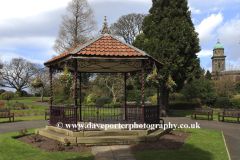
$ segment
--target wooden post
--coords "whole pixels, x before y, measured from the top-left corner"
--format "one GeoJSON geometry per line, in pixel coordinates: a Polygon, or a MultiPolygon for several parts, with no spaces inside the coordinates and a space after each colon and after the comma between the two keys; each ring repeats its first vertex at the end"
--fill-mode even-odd
{"type": "MultiPolygon", "coordinates": [[[[75,86],[74,84],[75,98],[74,96],[75,100],[74,113],[74,122],[77,126],[77,59],[75,59],[74,62],[74,76],[75,86]]],[[[77,132],[77,128],[76,129],[75,127],[74,132],[77,132]]]]}
{"type": "Polygon", "coordinates": [[[53,100],[52,95],[52,69],[53,68],[49,67],[49,73],[50,87],[50,105],[49,118],[49,122],[48,126],[52,126],[51,121],[52,123],[52,98],[53,100]]]}
{"type": "Polygon", "coordinates": [[[144,60],[142,60],[142,126],[145,122],[145,117],[144,102],[144,97],[145,99],[144,92],[144,60]]]}
{"type": "Polygon", "coordinates": [[[159,100],[160,102],[159,90],[160,88],[158,84],[157,87],[157,99],[158,113],[160,118],[160,111],[161,113],[160,109],[160,105],[159,100]]]}
{"type": "Polygon", "coordinates": [[[79,101],[79,110],[80,108],[79,115],[80,113],[79,117],[79,121],[82,121],[82,117],[81,106],[81,72],[80,72],[78,77],[79,79],[79,94],[80,92],[79,101]]]}
{"type": "Polygon", "coordinates": [[[126,74],[128,73],[124,73],[124,87],[125,91],[124,89],[125,93],[125,101],[124,106],[125,104],[124,108],[125,106],[125,121],[127,118],[127,108],[126,103],[127,99],[126,90],[126,74]]]}

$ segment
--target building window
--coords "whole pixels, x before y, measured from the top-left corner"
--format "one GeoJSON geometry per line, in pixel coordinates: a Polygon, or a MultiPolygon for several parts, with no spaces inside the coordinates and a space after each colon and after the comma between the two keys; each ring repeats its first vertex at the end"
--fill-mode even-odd
{"type": "Polygon", "coordinates": [[[220,69],[220,61],[218,64],[218,68],[220,69]]]}

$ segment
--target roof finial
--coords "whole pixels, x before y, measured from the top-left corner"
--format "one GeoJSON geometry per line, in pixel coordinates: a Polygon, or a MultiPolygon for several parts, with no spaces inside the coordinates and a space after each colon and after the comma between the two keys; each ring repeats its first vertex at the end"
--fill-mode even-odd
{"type": "Polygon", "coordinates": [[[218,38],[218,43],[220,43],[219,40],[218,38]]]}
{"type": "Polygon", "coordinates": [[[100,33],[103,34],[111,34],[111,31],[108,27],[107,20],[106,22],[107,18],[106,20],[106,14],[105,16],[103,28],[104,29],[100,30],[100,33]]]}

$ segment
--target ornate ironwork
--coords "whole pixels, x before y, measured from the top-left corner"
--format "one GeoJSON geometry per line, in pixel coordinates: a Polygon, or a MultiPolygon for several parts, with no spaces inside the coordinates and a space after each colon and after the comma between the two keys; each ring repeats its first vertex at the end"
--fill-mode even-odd
{"type": "Polygon", "coordinates": [[[99,64],[101,62],[97,59],[90,59],[89,61],[89,65],[95,64],[99,64]]]}
{"type": "Polygon", "coordinates": [[[100,33],[103,34],[111,34],[111,32],[112,32],[110,28],[108,28],[108,24],[106,20],[108,20],[106,18],[106,14],[105,16],[103,28],[101,31],[100,29],[100,33]]]}
{"type": "Polygon", "coordinates": [[[114,63],[116,61],[113,59],[106,59],[105,61],[109,63],[114,63]]]}
{"type": "Polygon", "coordinates": [[[77,66],[81,68],[87,67],[92,65],[92,64],[96,65],[101,63],[100,62],[98,59],[92,59],[88,60],[78,59],[77,66]]]}
{"type": "Polygon", "coordinates": [[[120,64],[122,64],[130,66],[134,68],[140,68],[141,66],[141,61],[139,60],[135,61],[124,59],[120,61],[120,64]]]}
{"type": "Polygon", "coordinates": [[[74,118],[74,109],[75,109],[74,107],[66,106],[52,106],[52,112],[50,112],[51,121],[51,125],[54,126],[60,122],[62,122],[63,128],[65,128],[65,124],[73,124],[75,119],[74,118]]]}

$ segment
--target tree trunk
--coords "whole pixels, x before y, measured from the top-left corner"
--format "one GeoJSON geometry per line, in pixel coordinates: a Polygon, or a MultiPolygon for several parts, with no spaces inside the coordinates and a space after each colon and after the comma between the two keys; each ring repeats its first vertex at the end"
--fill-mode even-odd
{"type": "Polygon", "coordinates": [[[160,107],[160,117],[166,117],[167,115],[168,110],[169,112],[168,102],[169,96],[169,92],[166,88],[165,86],[161,86],[160,89],[160,100],[159,98],[160,103],[159,101],[160,107]]]}
{"type": "Polygon", "coordinates": [[[44,92],[42,88],[41,98],[41,102],[43,102],[43,94],[44,92]]]}

